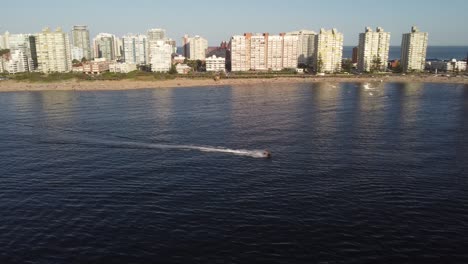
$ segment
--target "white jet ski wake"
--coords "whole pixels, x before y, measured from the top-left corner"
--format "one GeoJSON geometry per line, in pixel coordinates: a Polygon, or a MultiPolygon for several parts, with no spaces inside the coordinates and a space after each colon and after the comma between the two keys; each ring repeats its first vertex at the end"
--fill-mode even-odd
{"type": "Polygon", "coordinates": [[[271,158],[271,153],[266,150],[255,150],[237,149],[233,149],[218,147],[197,146],[191,145],[180,145],[158,144],[149,143],[129,142],[103,141],[94,142],[96,143],[112,145],[117,146],[123,146],[143,148],[162,149],[190,150],[200,151],[203,152],[220,153],[233,154],[233,155],[250,157],[255,158],[271,158]]]}

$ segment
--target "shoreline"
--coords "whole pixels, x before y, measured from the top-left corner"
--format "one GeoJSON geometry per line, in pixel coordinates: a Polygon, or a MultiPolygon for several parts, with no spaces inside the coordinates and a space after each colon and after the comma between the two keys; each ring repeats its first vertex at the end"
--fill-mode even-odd
{"type": "Polygon", "coordinates": [[[198,79],[178,78],[171,80],[158,80],[150,81],[128,80],[108,81],[104,80],[96,81],[83,81],[71,80],[60,82],[52,82],[48,83],[6,80],[0,81],[0,92],[40,91],[108,91],[129,90],[146,89],[169,88],[207,87],[220,86],[237,86],[263,84],[273,84],[303,83],[310,84],[323,82],[332,83],[403,83],[407,82],[414,83],[435,83],[458,84],[468,84],[468,76],[449,77],[443,76],[404,75],[392,76],[358,76],[353,75],[349,76],[306,76],[290,77],[256,78],[221,79],[216,81],[212,79],[198,79]]]}

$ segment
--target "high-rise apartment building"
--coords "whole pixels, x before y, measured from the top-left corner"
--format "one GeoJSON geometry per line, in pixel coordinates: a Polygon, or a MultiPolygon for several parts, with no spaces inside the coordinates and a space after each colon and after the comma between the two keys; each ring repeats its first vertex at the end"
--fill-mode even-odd
{"type": "Polygon", "coordinates": [[[401,65],[403,72],[419,71],[423,71],[425,67],[426,56],[428,41],[428,33],[420,32],[417,27],[413,26],[410,33],[403,34],[401,49],[401,65]]]}
{"type": "Polygon", "coordinates": [[[3,35],[0,35],[0,50],[5,49],[9,49],[8,41],[9,39],[10,34],[7,30],[3,35]]]}
{"type": "Polygon", "coordinates": [[[257,35],[249,35],[250,41],[250,70],[257,71],[263,71],[267,70],[267,48],[268,48],[267,44],[268,34],[261,35],[259,34],[257,35]]]}
{"type": "Polygon", "coordinates": [[[312,66],[313,62],[313,57],[315,53],[315,42],[316,32],[308,30],[298,30],[300,31],[295,31],[287,33],[286,32],[286,36],[297,36],[298,40],[297,47],[298,59],[297,63],[302,64],[308,66],[312,66]]]}
{"type": "Polygon", "coordinates": [[[97,58],[104,58],[108,61],[112,61],[116,59],[116,37],[112,34],[104,33],[100,33],[95,37],[93,41],[94,45],[94,57],[97,58]]]}
{"type": "Polygon", "coordinates": [[[365,33],[361,33],[359,36],[358,57],[358,70],[363,72],[378,71],[385,71],[387,68],[388,59],[389,55],[390,37],[390,33],[385,31],[379,26],[374,33],[370,27],[365,28],[365,33]]]}
{"type": "Polygon", "coordinates": [[[165,40],[166,38],[166,30],[162,29],[150,29],[147,31],[147,35],[148,41],[157,40],[165,40]]]}
{"type": "MultiPolygon", "coordinates": [[[[166,47],[159,42],[163,40],[164,44],[167,44],[171,46],[171,55],[176,52],[176,42],[166,37],[166,30],[162,29],[149,29],[147,32],[147,39],[148,61],[152,64],[154,61],[152,57],[153,55],[153,51],[156,50],[160,53],[164,49],[166,47]],[[157,46],[155,50],[154,46],[157,46]]],[[[160,54],[157,54],[158,57],[160,57],[160,54]]],[[[164,66],[166,62],[164,61],[164,66]]]]}
{"type": "Polygon", "coordinates": [[[33,35],[29,34],[9,34],[5,38],[7,41],[7,45],[10,50],[11,57],[9,63],[9,67],[8,71],[11,73],[30,72],[34,70],[37,66],[37,56],[35,48],[35,39],[33,35]]]}
{"type": "Polygon", "coordinates": [[[151,43],[150,57],[151,57],[150,63],[151,65],[151,71],[156,72],[168,72],[172,65],[172,53],[173,49],[171,45],[166,43],[164,40],[152,40],[151,43]]]}
{"type": "Polygon", "coordinates": [[[31,72],[33,69],[32,64],[32,60],[21,50],[16,50],[11,53],[11,57],[9,62],[8,63],[8,73],[13,74],[25,72],[31,72]]]}
{"type": "Polygon", "coordinates": [[[279,71],[286,68],[297,68],[298,64],[299,37],[296,35],[287,35],[283,33],[279,35],[269,35],[268,33],[252,35],[251,33],[245,33],[244,36],[233,36],[230,43],[231,49],[231,71],[264,71],[268,70],[279,71]]]}
{"type": "Polygon", "coordinates": [[[315,46],[316,56],[314,56],[314,67],[317,72],[322,73],[331,73],[340,72],[342,68],[343,41],[343,34],[334,29],[328,31],[324,29],[321,29],[315,40],[315,46]]]}
{"type": "MultiPolygon", "coordinates": [[[[91,60],[92,58],[91,46],[90,39],[90,35],[87,26],[83,26],[79,25],[77,26],[73,26],[72,33],[72,45],[75,50],[80,49],[82,49],[83,57],[87,60],[91,60]]],[[[76,58],[74,59],[80,60],[83,58],[76,58]]],[[[75,52],[79,54],[79,51],[75,51],[75,52]]]]}
{"type": "Polygon", "coordinates": [[[232,37],[230,42],[231,52],[231,71],[235,72],[244,71],[250,71],[250,39],[246,35],[242,36],[238,35],[232,37]]]}
{"type": "Polygon", "coordinates": [[[147,64],[149,61],[147,36],[139,34],[137,35],[127,35],[123,37],[123,54],[125,62],[129,63],[142,64],[147,64]]]}
{"type": "Polygon", "coordinates": [[[190,37],[186,34],[182,39],[184,47],[183,45],[184,54],[183,54],[187,59],[192,60],[202,60],[204,61],[206,57],[206,51],[208,48],[208,41],[200,36],[190,37]]]}
{"type": "Polygon", "coordinates": [[[68,35],[59,28],[55,31],[50,31],[49,27],[44,29],[44,30],[36,35],[36,43],[38,66],[38,70],[45,73],[50,72],[68,72],[72,70],[70,43],[68,35]]]}

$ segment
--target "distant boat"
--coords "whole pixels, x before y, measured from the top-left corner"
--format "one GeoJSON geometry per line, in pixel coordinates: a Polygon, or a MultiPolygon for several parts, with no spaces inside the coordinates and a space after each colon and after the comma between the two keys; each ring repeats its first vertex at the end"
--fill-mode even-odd
{"type": "Polygon", "coordinates": [[[266,150],[264,150],[263,155],[266,159],[271,159],[272,155],[270,151],[266,150]]]}

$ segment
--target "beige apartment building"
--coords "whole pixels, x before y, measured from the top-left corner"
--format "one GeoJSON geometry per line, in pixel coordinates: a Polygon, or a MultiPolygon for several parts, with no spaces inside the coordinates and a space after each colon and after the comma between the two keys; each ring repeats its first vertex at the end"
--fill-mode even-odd
{"type": "Polygon", "coordinates": [[[403,72],[419,71],[423,71],[425,68],[426,55],[427,51],[428,39],[428,33],[420,32],[417,27],[413,26],[410,33],[403,34],[401,49],[401,64],[403,72]]]}
{"type": "Polygon", "coordinates": [[[38,70],[45,73],[52,72],[69,72],[72,70],[72,66],[70,44],[68,34],[64,33],[61,28],[57,28],[56,31],[52,31],[48,28],[45,28],[43,31],[37,34],[36,39],[37,58],[38,64],[38,70]]]}
{"type": "Polygon", "coordinates": [[[365,28],[365,33],[361,33],[359,36],[358,57],[358,62],[357,66],[359,71],[365,72],[376,71],[386,71],[388,62],[390,42],[390,33],[385,31],[379,26],[374,33],[370,27],[365,28]]]}

